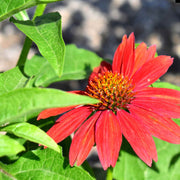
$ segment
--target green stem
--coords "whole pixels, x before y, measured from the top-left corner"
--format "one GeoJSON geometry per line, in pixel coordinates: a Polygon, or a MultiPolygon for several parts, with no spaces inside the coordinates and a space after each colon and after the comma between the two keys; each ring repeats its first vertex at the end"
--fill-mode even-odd
{"type": "MultiPolygon", "coordinates": [[[[24,43],[23,48],[20,55],[19,59],[17,63],[17,66],[24,65],[26,61],[28,54],[32,44],[32,40],[30,38],[26,36],[24,43]]],[[[41,4],[39,5],[38,5],[35,12],[32,21],[33,19],[34,21],[37,16],[41,16],[43,13],[46,7],[46,4],[41,4]]]]}
{"type": "Polygon", "coordinates": [[[36,20],[34,19],[38,16],[41,16],[43,14],[47,4],[41,4],[36,7],[36,11],[35,12],[32,20],[36,20]]]}
{"type": "Polygon", "coordinates": [[[113,178],[113,168],[111,167],[110,166],[107,170],[106,180],[112,180],[113,178]]]}
{"type": "Polygon", "coordinates": [[[24,65],[25,61],[26,61],[27,57],[28,54],[32,44],[32,40],[30,39],[26,36],[24,43],[23,48],[20,55],[17,65],[17,66],[24,65]]]}

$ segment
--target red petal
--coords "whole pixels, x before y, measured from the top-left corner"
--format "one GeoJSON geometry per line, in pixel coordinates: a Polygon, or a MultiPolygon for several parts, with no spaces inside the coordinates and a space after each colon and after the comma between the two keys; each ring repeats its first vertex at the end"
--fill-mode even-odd
{"type": "Polygon", "coordinates": [[[119,73],[121,72],[121,68],[123,61],[124,52],[126,47],[127,40],[127,36],[125,34],[122,39],[122,42],[121,43],[116,50],[114,55],[113,62],[112,66],[113,72],[117,72],[119,73]]]}
{"type": "Polygon", "coordinates": [[[117,112],[117,116],[120,122],[120,127],[121,125],[122,132],[125,137],[130,144],[133,149],[140,158],[149,166],[151,166],[152,160],[153,158],[156,162],[157,160],[157,154],[155,144],[152,137],[151,136],[146,128],[143,124],[142,122],[137,119],[135,119],[132,115],[127,112],[123,110],[118,110],[117,112]]]}
{"type": "Polygon", "coordinates": [[[134,33],[131,33],[127,41],[127,42],[124,52],[123,58],[123,62],[122,66],[121,73],[122,74],[125,76],[126,76],[130,77],[133,72],[135,57],[135,44],[134,46],[135,40],[134,33]]]}
{"type": "Polygon", "coordinates": [[[170,102],[178,104],[180,104],[180,91],[174,90],[175,89],[159,88],[149,87],[145,88],[137,92],[136,97],[152,97],[154,100],[154,98],[158,100],[158,98],[162,99],[167,100],[170,102]]]}
{"type": "Polygon", "coordinates": [[[151,133],[154,136],[163,140],[171,143],[180,144],[180,126],[178,126],[175,122],[168,118],[165,118],[154,113],[134,106],[130,105],[130,109],[129,109],[132,115],[134,115],[135,118],[143,120],[143,122],[148,129],[151,133]]]}
{"type": "Polygon", "coordinates": [[[120,148],[122,140],[122,138],[121,129],[118,121],[117,118],[113,112],[109,110],[105,110],[107,111],[103,111],[98,120],[96,124],[95,137],[96,144],[99,157],[99,158],[104,170],[106,170],[110,165],[114,167],[118,158],[120,148]]]}
{"type": "Polygon", "coordinates": [[[63,107],[57,108],[53,108],[47,109],[41,112],[38,116],[37,120],[49,118],[48,117],[59,115],[76,107],[77,105],[73,106],[63,107]]]}
{"type": "Polygon", "coordinates": [[[133,71],[133,75],[146,61],[147,53],[147,47],[145,43],[143,41],[135,50],[135,63],[133,71]]]}
{"type": "Polygon", "coordinates": [[[61,141],[74,132],[86,119],[91,113],[92,111],[91,109],[85,106],[84,106],[77,108],[63,115],[57,120],[55,124],[47,133],[48,135],[54,139],[57,143],[61,141]]]}
{"type": "Polygon", "coordinates": [[[97,120],[101,112],[97,112],[92,116],[78,129],[73,138],[70,149],[69,157],[70,161],[70,165],[73,166],[75,162],[76,161],[77,161],[77,165],[81,165],[87,157],[91,149],[95,142],[95,126],[94,128],[95,123],[97,120]]]}
{"type": "Polygon", "coordinates": [[[136,89],[149,86],[151,84],[161,77],[164,73],[166,73],[168,69],[173,62],[173,59],[171,57],[167,56],[158,56],[158,57],[151,60],[150,60],[142,66],[140,70],[135,73],[132,78],[133,79],[133,83],[136,84],[136,89]]]}
{"type": "Polygon", "coordinates": [[[112,65],[105,61],[102,61],[101,64],[100,68],[99,73],[103,73],[107,71],[112,71],[112,65]]]}
{"type": "Polygon", "coordinates": [[[134,66],[135,53],[134,52],[134,41],[135,43],[134,33],[131,33],[128,39],[126,35],[124,36],[122,42],[117,49],[114,55],[113,63],[112,68],[113,66],[113,72],[118,72],[124,75],[125,76],[130,76],[132,74],[134,66]]]}
{"type": "Polygon", "coordinates": [[[102,61],[99,67],[94,68],[94,69],[89,78],[89,80],[95,79],[93,78],[99,74],[97,73],[101,73],[101,74],[107,71],[112,71],[112,67],[111,64],[107,63],[109,62],[103,61],[102,61]]]}
{"type": "Polygon", "coordinates": [[[148,50],[147,57],[146,58],[146,62],[154,58],[156,53],[156,45],[153,45],[149,47],[148,50]]]}
{"type": "Polygon", "coordinates": [[[172,100],[166,100],[161,98],[149,97],[137,97],[130,103],[138,107],[140,107],[149,111],[155,112],[156,113],[162,116],[165,116],[171,118],[180,118],[180,106],[176,105],[173,100],[173,102],[170,101],[172,100]]]}
{"type": "Polygon", "coordinates": [[[153,58],[154,58],[156,51],[156,46],[154,46],[154,45],[150,47],[147,50],[147,47],[145,43],[143,41],[135,50],[135,64],[133,69],[133,73],[132,75],[141,68],[143,64],[147,62],[153,58]]]}

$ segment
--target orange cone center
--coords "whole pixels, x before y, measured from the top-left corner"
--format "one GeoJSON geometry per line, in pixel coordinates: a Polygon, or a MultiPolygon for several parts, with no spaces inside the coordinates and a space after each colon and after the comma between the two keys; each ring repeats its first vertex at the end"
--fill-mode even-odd
{"type": "Polygon", "coordinates": [[[114,73],[108,71],[103,74],[98,74],[94,79],[90,80],[87,86],[86,90],[86,94],[89,96],[97,99],[101,102],[95,105],[94,106],[96,110],[104,110],[109,109],[114,111],[115,113],[117,109],[123,109],[127,110],[128,109],[128,105],[134,98],[135,92],[133,92],[134,86],[130,80],[122,75],[118,73],[114,73]]]}

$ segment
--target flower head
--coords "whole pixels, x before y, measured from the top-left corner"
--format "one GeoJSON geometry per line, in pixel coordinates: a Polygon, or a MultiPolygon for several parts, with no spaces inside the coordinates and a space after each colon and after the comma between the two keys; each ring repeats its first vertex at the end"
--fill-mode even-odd
{"type": "Polygon", "coordinates": [[[180,92],[175,90],[162,88],[156,88],[148,86],[157,80],[165,73],[173,62],[173,58],[166,56],[161,56],[155,57],[156,47],[152,46],[148,48],[145,43],[141,43],[135,50],[134,43],[134,34],[132,33],[129,38],[125,35],[115,53],[112,65],[104,61],[102,61],[100,66],[94,69],[89,78],[88,84],[85,91],[74,91],[74,93],[89,96],[99,100],[99,104],[89,105],[73,106],[69,107],[48,109],[41,112],[37,119],[41,119],[60,114],[65,113],[57,120],[55,124],[47,133],[50,136],[58,143],[75,131],[76,131],[71,144],[69,156],[71,167],[76,161],[78,166],[86,159],[93,145],[96,144],[100,162],[105,170],[110,166],[115,166],[119,153],[122,141],[122,135],[125,137],[135,152],[147,165],[151,166],[152,160],[157,161],[157,154],[155,145],[152,136],[154,136],[168,142],[180,144],[180,127],[170,118],[180,118],[180,92]]]}

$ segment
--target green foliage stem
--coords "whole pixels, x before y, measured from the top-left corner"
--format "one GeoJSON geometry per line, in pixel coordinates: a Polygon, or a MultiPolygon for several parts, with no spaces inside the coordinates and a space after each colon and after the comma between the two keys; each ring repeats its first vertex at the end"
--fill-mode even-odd
{"type": "MultiPolygon", "coordinates": [[[[27,57],[28,54],[32,44],[32,40],[28,37],[26,36],[24,43],[23,48],[20,55],[17,65],[17,66],[24,65],[26,61],[27,57]]],[[[34,12],[33,21],[37,16],[41,16],[43,13],[46,7],[46,4],[41,4],[37,6],[36,9],[35,14],[34,12]]]]}
{"type": "Polygon", "coordinates": [[[27,57],[28,54],[32,44],[32,40],[28,37],[26,37],[24,43],[23,48],[20,55],[19,59],[17,63],[17,66],[20,66],[25,64],[27,57]]]}

